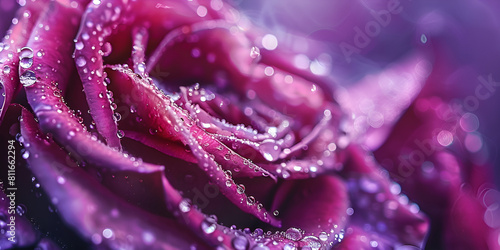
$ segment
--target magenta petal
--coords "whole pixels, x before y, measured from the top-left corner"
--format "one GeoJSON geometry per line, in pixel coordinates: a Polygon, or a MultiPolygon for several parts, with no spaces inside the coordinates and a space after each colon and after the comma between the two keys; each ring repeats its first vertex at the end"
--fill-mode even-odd
{"type": "MultiPolygon", "coordinates": [[[[77,154],[80,160],[84,160],[102,167],[123,170],[130,170],[138,172],[147,172],[160,171],[162,167],[128,159],[121,153],[111,149],[86,132],[86,128],[78,121],[78,117],[68,108],[61,96],[61,90],[56,86],[60,85],[65,86],[68,80],[70,67],[59,70],[55,73],[53,69],[58,68],[61,62],[68,64],[72,61],[70,55],[71,47],[70,42],[74,34],[65,30],[68,26],[61,26],[60,23],[71,23],[71,17],[79,15],[79,10],[68,6],[64,6],[57,2],[51,2],[51,12],[46,12],[41,23],[50,27],[53,32],[58,29],[58,37],[54,37],[51,32],[47,32],[41,25],[37,26],[28,44],[33,53],[44,52],[41,57],[37,55],[32,58],[32,64],[38,67],[20,68],[20,74],[32,75],[36,77],[36,82],[25,82],[33,85],[25,86],[27,98],[37,117],[40,121],[40,125],[43,131],[52,134],[57,142],[65,146],[67,150],[77,154]],[[67,46],[57,46],[57,44],[64,44],[67,46]],[[46,46],[50,43],[54,46],[46,46]]],[[[76,28],[76,21],[72,24],[76,28]]]]}
{"type": "Polygon", "coordinates": [[[401,187],[397,184],[390,181],[388,177],[383,174],[383,170],[377,165],[373,158],[367,155],[365,151],[355,146],[349,146],[345,153],[349,155],[342,174],[346,180],[351,200],[352,207],[351,214],[351,224],[367,228],[382,235],[395,244],[412,245],[418,247],[422,247],[429,228],[428,220],[420,210],[418,206],[414,203],[409,202],[407,196],[401,194],[401,187]]]}
{"type": "Polygon", "coordinates": [[[353,86],[337,93],[337,97],[341,106],[348,112],[352,113],[355,118],[351,120],[353,126],[346,126],[353,137],[357,137],[367,145],[371,149],[376,149],[382,144],[399,118],[410,105],[420,92],[424,85],[432,66],[428,60],[421,55],[411,55],[395,65],[390,65],[377,74],[371,74],[366,76],[353,86]]]}
{"type": "MultiPolygon", "coordinates": [[[[314,236],[316,240],[325,246],[337,239],[343,230],[348,220],[347,208],[349,207],[349,198],[347,194],[346,186],[340,178],[333,176],[321,176],[321,177],[302,180],[285,181],[278,190],[274,199],[273,208],[278,210],[279,214],[278,218],[282,219],[284,228],[296,228],[294,229],[287,229],[292,231],[298,229],[296,232],[303,231],[304,236],[314,236]]],[[[297,241],[306,239],[307,238],[297,237],[297,241]]],[[[309,237],[310,241],[313,238],[309,237]]]]}
{"type": "Polygon", "coordinates": [[[188,162],[195,163],[197,162],[197,159],[190,153],[186,151],[185,147],[181,144],[177,142],[173,142],[168,140],[151,135],[146,135],[138,132],[132,131],[124,131],[125,137],[133,139],[157,150],[167,155],[182,159],[188,162]]]}
{"type": "Polygon", "coordinates": [[[465,188],[458,192],[457,196],[449,210],[445,219],[445,244],[448,249],[499,249],[498,239],[500,234],[490,226],[498,225],[498,221],[495,221],[499,214],[497,208],[500,203],[500,192],[490,189],[492,194],[485,196],[476,197],[471,191],[465,188]],[[483,205],[491,205],[487,210],[483,205]],[[484,222],[488,220],[489,226],[484,222]],[[477,198],[483,198],[480,200],[477,198]]]}
{"type": "Polygon", "coordinates": [[[106,96],[107,91],[103,69],[102,47],[104,42],[111,34],[113,29],[118,25],[123,22],[124,18],[120,16],[132,7],[126,3],[129,1],[109,0],[104,0],[97,6],[90,4],[82,19],[80,29],[77,36],[75,46],[74,56],[80,78],[81,78],[89,107],[99,133],[105,138],[107,144],[111,147],[121,149],[120,139],[117,135],[118,129],[115,121],[113,118],[114,113],[106,96]],[[107,7],[112,5],[112,8],[107,7]]]}
{"type": "MultiPolygon", "coordinates": [[[[345,250],[361,250],[384,249],[395,249],[391,242],[383,238],[380,234],[372,232],[368,232],[359,227],[355,226],[350,226],[352,227],[347,228],[345,233],[341,242],[332,249],[345,250]]],[[[408,247],[408,250],[415,249],[415,247],[398,245],[402,249],[407,249],[403,247],[408,247]]]]}
{"type": "MultiPolygon", "coordinates": [[[[187,113],[177,106],[154,85],[138,77],[129,70],[116,66],[108,66],[114,71],[109,73],[119,74],[117,76],[123,78],[120,82],[120,90],[125,89],[134,95],[124,99],[129,102],[136,101],[142,105],[137,105],[138,110],[144,109],[142,113],[147,113],[152,121],[149,125],[153,128],[162,126],[163,132],[171,137],[176,137],[191,148],[193,155],[197,158],[199,166],[203,169],[214,183],[229,200],[246,212],[252,214],[263,221],[279,227],[280,222],[274,218],[264,209],[255,202],[248,198],[243,189],[232,180],[231,171],[225,173],[224,169],[238,167],[241,169],[253,167],[258,170],[261,168],[245,163],[245,159],[233,152],[217,140],[211,137],[194,123],[187,113]],[[218,155],[210,157],[212,153],[218,155]]],[[[127,93],[119,93],[123,94],[131,95],[127,93]]]]}
{"type": "Polygon", "coordinates": [[[33,28],[40,15],[45,9],[49,1],[45,0],[45,1],[28,2],[24,7],[18,9],[16,16],[18,22],[10,27],[8,34],[3,40],[3,44],[0,48],[0,123],[3,119],[3,117],[12,100],[17,93],[20,86],[18,70],[19,62],[18,49],[22,48],[27,43],[31,33],[30,32],[33,28]],[[25,11],[32,14],[28,17],[24,16],[25,11]]]}
{"type": "Polygon", "coordinates": [[[58,209],[63,219],[84,237],[95,244],[104,244],[112,248],[131,245],[143,249],[156,249],[187,248],[197,241],[190,233],[171,220],[155,216],[138,209],[119,199],[70,160],[66,152],[51,140],[46,140],[29,111],[23,110],[22,114],[21,131],[26,148],[31,156],[27,159],[33,173],[47,192],[52,202],[58,209]]]}

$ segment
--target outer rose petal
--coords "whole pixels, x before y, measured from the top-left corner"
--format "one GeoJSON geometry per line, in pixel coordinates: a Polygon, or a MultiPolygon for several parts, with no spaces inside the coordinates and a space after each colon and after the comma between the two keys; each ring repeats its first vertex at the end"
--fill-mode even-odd
{"type": "Polygon", "coordinates": [[[430,73],[430,63],[420,55],[411,55],[393,65],[389,65],[379,73],[366,76],[359,82],[343,91],[338,91],[336,95],[342,108],[347,112],[352,114],[351,126],[346,126],[348,133],[355,138],[354,140],[367,146],[371,149],[375,149],[380,146],[391,131],[392,127],[417,96],[424,84],[427,77],[430,73]]]}
{"type": "Polygon", "coordinates": [[[474,195],[468,190],[460,190],[456,199],[447,214],[445,229],[445,242],[446,249],[500,249],[498,242],[500,235],[498,232],[494,232],[489,226],[485,224],[485,210],[474,195]]]}
{"type": "MultiPolygon", "coordinates": [[[[120,86],[134,94],[135,99],[145,104],[137,108],[144,108],[144,113],[150,114],[153,120],[152,127],[163,126],[165,134],[178,138],[186,145],[188,145],[196,158],[200,167],[206,172],[212,182],[218,186],[221,191],[231,202],[240,207],[242,210],[255,216],[263,221],[279,227],[280,222],[268,214],[265,209],[259,208],[257,203],[248,201],[248,197],[234,181],[231,176],[231,171],[227,172],[223,169],[241,165],[228,162],[229,158],[219,161],[219,157],[210,157],[209,154],[218,154],[218,156],[227,155],[236,162],[244,161],[239,155],[232,153],[232,151],[214,138],[211,138],[203,129],[199,128],[187,114],[181,108],[176,105],[153,84],[137,77],[130,71],[117,66],[111,66],[109,67],[117,72],[114,73],[122,77],[120,86]]],[[[246,168],[257,168],[255,165],[247,164],[246,168]]]]}
{"type": "Polygon", "coordinates": [[[112,248],[132,246],[144,249],[162,249],[189,248],[195,241],[203,247],[190,233],[171,220],[155,216],[145,212],[117,198],[89,175],[70,160],[63,162],[69,155],[51,140],[43,139],[43,135],[33,117],[27,110],[22,110],[21,133],[24,139],[26,149],[30,152],[29,163],[34,174],[50,197],[52,202],[58,209],[65,221],[87,239],[97,244],[102,242],[112,248]]]}
{"type": "Polygon", "coordinates": [[[419,247],[423,247],[425,238],[429,228],[429,224],[427,219],[419,210],[417,204],[409,204],[408,197],[400,194],[401,189],[398,184],[390,182],[388,177],[383,174],[383,170],[377,166],[373,158],[367,155],[365,151],[356,146],[352,145],[345,149],[345,153],[347,157],[344,170],[342,174],[347,181],[348,189],[351,197],[352,211],[351,224],[364,227],[370,228],[375,232],[382,234],[388,240],[392,241],[394,246],[401,244],[407,244],[419,247]]]}
{"type": "Polygon", "coordinates": [[[61,61],[69,65],[71,61],[71,41],[74,34],[67,32],[66,27],[59,25],[63,22],[76,28],[78,20],[74,17],[80,16],[82,10],[72,8],[57,2],[51,2],[50,12],[46,12],[31,35],[28,45],[37,55],[33,56],[32,66],[27,68],[20,67],[20,75],[27,74],[31,71],[36,77],[36,81],[33,85],[25,86],[27,98],[37,117],[40,121],[40,125],[44,131],[52,133],[58,142],[66,146],[66,148],[85,160],[100,166],[143,172],[160,171],[162,167],[130,160],[120,153],[111,149],[88,134],[85,127],[79,123],[77,116],[67,106],[61,96],[61,90],[56,86],[60,84],[64,89],[68,80],[71,68],[60,69],[56,73],[54,69],[59,69],[61,61]],[[41,51],[46,52],[40,57],[37,53],[41,51]],[[44,29],[45,25],[49,27],[50,32],[44,29]],[[52,32],[58,33],[58,37],[54,37],[52,32]]]}
{"type": "MultiPolygon", "coordinates": [[[[292,227],[305,231],[304,235],[298,239],[305,243],[309,240],[313,240],[328,247],[333,246],[327,243],[336,241],[343,230],[348,218],[346,211],[349,205],[349,199],[346,188],[342,180],[334,176],[321,176],[321,177],[302,180],[285,181],[280,186],[274,199],[273,210],[277,209],[279,212],[278,218],[282,219],[285,228],[292,227]],[[315,237],[302,238],[307,235],[312,235],[315,237]]],[[[290,229],[286,231],[291,233],[295,229],[290,229]]],[[[289,235],[289,237],[298,237],[295,235],[289,235]]]]}
{"type": "Polygon", "coordinates": [[[0,48],[0,122],[2,121],[6,111],[15,95],[17,94],[20,85],[18,72],[17,70],[19,62],[18,49],[19,49],[26,45],[31,33],[30,32],[33,28],[40,15],[45,9],[48,4],[49,0],[41,0],[34,2],[29,2],[17,11],[16,17],[18,21],[16,24],[12,25],[3,41],[3,43],[0,48]],[[28,13],[31,15],[25,16],[23,13],[28,13]]]}

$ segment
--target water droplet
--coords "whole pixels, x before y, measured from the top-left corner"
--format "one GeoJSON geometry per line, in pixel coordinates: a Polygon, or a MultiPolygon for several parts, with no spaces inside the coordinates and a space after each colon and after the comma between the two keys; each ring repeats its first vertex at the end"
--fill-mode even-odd
{"type": "Polygon", "coordinates": [[[118,122],[118,121],[122,120],[120,119],[122,118],[120,113],[116,112],[113,114],[113,117],[114,121],[118,122]]]}
{"type": "Polygon", "coordinates": [[[16,212],[19,216],[23,216],[27,211],[27,207],[23,204],[19,204],[16,208],[16,212]]]}
{"type": "Polygon", "coordinates": [[[121,139],[122,138],[124,137],[124,132],[122,130],[118,130],[117,133],[117,137],[121,139]]]}
{"type": "Polygon", "coordinates": [[[20,50],[19,55],[20,62],[19,63],[20,67],[24,68],[28,68],[32,66],[33,64],[33,53],[32,49],[28,47],[25,47],[20,50]]]}
{"type": "Polygon", "coordinates": [[[19,54],[19,59],[26,58],[32,58],[33,56],[33,50],[29,47],[24,47],[20,49],[19,54]]]}
{"type": "Polygon", "coordinates": [[[208,217],[201,223],[201,228],[204,233],[209,234],[213,233],[216,229],[216,223],[212,218],[208,217]]]}
{"type": "Polygon", "coordinates": [[[237,188],[237,192],[240,194],[243,194],[245,191],[245,186],[243,184],[239,184],[237,188]]]}
{"type": "Polygon", "coordinates": [[[251,48],[250,53],[250,57],[254,59],[259,57],[260,55],[260,49],[257,47],[255,46],[251,48]]]}
{"type": "Polygon", "coordinates": [[[302,248],[304,249],[319,250],[321,247],[321,243],[317,237],[313,236],[307,236],[302,239],[303,242],[307,242],[307,245],[302,248]]]}
{"type": "Polygon", "coordinates": [[[66,182],[65,178],[61,176],[60,175],[57,179],[57,182],[62,185],[63,184],[66,182]]]}
{"type": "Polygon", "coordinates": [[[5,74],[11,73],[10,72],[10,67],[7,65],[5,65],[3,71],[5,74]]]}
{"type": "Polygon", "coordinates": [[[79,41],[75,43],[75,49],[77,50],[81,50],[85,47],[84,46],[83,42],[79,41]]]}
{"type": "Polygon", "coordinates": [[[294,243],[290,242],[288,243],[284,246],[283,250],[295,250],[297,249],[294,243]]]}
{"type": "Polygon", "coordinates": [[[233,238],[232,243],[233,247],[237,250],[244,250],[248,248],[249,243],[246,237],[239,235],[241,236],[235,236],[237,237],[233,238]]]}
{"type": "Polygon", "coordinates": [[[105,57],[110,55],[112,51],[112,47],[110,43],[108,42],[106,42],[102,47],[103,56],[105,57]]]}
{"type": "Polygon", "coordinates": [[[327,241],[328,239],[328,234],[325,232],[321,232],[319,235],[319,239],[322,241],[327,241]]]}
{"type": "Polygon", "coordinates": [[[423,44],[427,43],[428,40],[425,34],[422,34],[420,38],[420,39],[423,44]]]}
{"type": "Polygon", "coordinates": [[[79,56],[76,60],[76,62],[77,66],[81,67],[85,66],[87,62],[86,61],[85,57],[83,56],[79,56]]]}
{"type": "Polygon", "coordinates": [[[278,210],[274,210],[276,211],[273,211],[273,214],[276,218],[279,214],[279,211],[278,210]]]}
{"type": "Polygon", "coordinates": [[[187,199],[183,199],[179,204],[179,208],[182,212],[186,213],[190,211],[191,209],[191,205],[189,200],[187,199]]]}
{"type": "Polygon", "coordinates": [[[266,139],[259,145],[259,149],[265,159],[269,161],[273,161],[277,159],[278,159],[280,151],[279,152],[280,148],[279,147],[274,140],[270,139],[266,139]]]}
{"type": "Polygon", "coordinates": [[[285,237],[288,239],[296,241],[300,240],[302,237],[302,233],[300,229],[295,228],[291,227],[292,228],[287,229],[285,233],[285,237]]]}
{"type": "Polygon", "coordinates": [[[23,160],[24,159],[28,159],[30,155],[29,151],[25,151],[22,155],[23,160]]]}
{"type": "Polygon", "coordinates": [[[21,68],[30,68],[33,64],[33,59],[31,58],[22,58],[21,60],[20,58],[19,64],[21,68]]]}
{"type": "Polygon", "coordinates": [[[247,204],[250,205],[254,205],[256,201],[255,197],[251,196],[248,196],[247,199],[247,204]]]}

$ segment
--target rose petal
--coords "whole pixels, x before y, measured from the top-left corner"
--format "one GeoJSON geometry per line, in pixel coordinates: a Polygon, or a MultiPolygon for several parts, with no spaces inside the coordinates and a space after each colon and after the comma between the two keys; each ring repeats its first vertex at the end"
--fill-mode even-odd
{"type": "Polygon", "coordinates": [[[352,126],[345,126],[353,138],[360,138],[352,140],[360,140],[371,149],[375,149],[382,144],[399,118],[414,100],[423,87],[430,72],[432,66],[428,60],[419,54],[409,56],[403,60],[387,67],[380,72],[368,75],[354,85],[341,92],[337,92],[337,99],[342,107],[355,118],[351,120],[352,126]]]}
{"type": "MultiPolygon", "coordinates": [[[[166,133],[177,136],[185,145],[189,145],[200,166],[228,199],[238,206],[244,211],[252,214],[258,218],[275,226],[279,225],[278,221],[268,215],[264,209],[257,209],[257,204],[253,202],[247,202],[247,197],[244,192],[240,192],[230,175],[226,174],[220,166],[229,168],[233,167],[246,168],[251,168],[251,166],[240,165],[246,160],[235,154],[223,144],[212,138],[194,124],[192,120],[178,107],[176,106],[153,85],[137,77],[128,70],[114,66],[109,66],[116,74],[120,74],[124,78],[119,86],[133,93],[139,93],[138,97],[141,104],[138,108],[146,107],[144,113],[152,114],[153,117],[157,117],[155,122],[153,122],[152,127],[162,124],[166,124],[166,133]],[[219,157],[225,157],[229,154],[236,163],[232,163],[226,159],[218,161],[219,157]],[[215,160],[210,158],[208,154],[214,154],[215,160]],[[152,106],[155,110],[150,110],[152,106]],[[184,124],[189,122],[189,126],[184,124]]],[[[257,166],[252,166],[260,170],[257,166]]]]}
{"type": "Polygon", "coordinates": [[[117,198],[70,160],[63,162],[69,156],[51,140],[43,139],[42,134],[32,116],[27,110],[22,111],[21,132],[24,139],[26,148],[32,156],[27,159],[32,171],[50,197],[52,202],[57,208],[64,220],[87,239],[97,245],[103,243],[112,248],[131,245],[141,248],[187,248],[197,241],[186,231],[174,222],[142,211],[117,198]],[[128,237],[132,235],[137,237],[128,237]]]}
{"type": "Polygon", "coordinates": [[[344,169],[342,174],[346,180],[352,203],[351,218],[352,223],[361,227],[365,227],[378,233],[395,244],[412,245],[418,247],[422,247],[429,227],[427,218],[421,213],[419,208],[416,204],[408,202],[408,197],[400,194],[401,190],[400,186],[395,183],[391,183],[387,176],[384,176],[381,168],[377,166],[373,158],[368,156],[363,150],[355,146],[349,146],[346,150],[347,157],[344,169]]]}
{"type": "MultiPolygon", "coordinates": [[[[445,229],[445,245],[447,249],[499,249],[498,238],[500,235],[485,223],[485,219],[487,218],[486,209],[484,209],[474,195],[468,190],[465,189],[459,192],[451,208],[447,213],[445,229]]],[[[499,204],[500,200],[496,200],[497,204],[499,204]]],[[[491,218],[498,218],[498,215],[497,215],[491,218]]]]}
{"type": "Polygon", "coordinates": [[[29,2],[23,7],[18,10],[16,16],[18,22],[12,25],[3,40],[0,49],[0,122],[2,121],[6,111],[19,89],[20,85],[18,72],[17,70],[19,63],[18,49],[19,49],[26,45],[31,33],[30,32],[37,21],[40,15],[47,6],[49,1],[38,1],[34,2],[29,2]],[[26,12],[30,15],[25,15],[26,12]]]}
{"type": "MultiPolygon", "coordinates": [[[[153,85],[138,77],[129,70],[115,66],[106,66],[114,70],[109,72],[110,78],[119,83],[119,87],[115,91],[126,104],[136,107],[138,114],[149,114],[143,118],[141,123],[146,124],[157,135],[173,141],[181,141],[186,145],[185,138],[179,134],[179,127],[173,124],[169,112],[165,107],[170,107],[177,112],[181,114],[186,120],[190,120],[179,107],[175,106],[153,85]]],[[[217,162],[221,162],[223,168],[236,173],[241,176],[259,176],[266,175],[275,178],[266,171],[233,151],[214,137],[197,126],[193,124],[190,128],[197,138],[203,141],[202,146],[217,162]]]]}
{"type": "Polygon", "coordinates": [[[349,199],[346,188],[342,180],[334,176],[321,176],[321,177],[302,180],[284,181],[275,195],[273,206],[271,206],[279,212],[278,218],[283,219],[283,227],[296,228],[285,231],[291,233],[287,237],[297,238],[296,241],[312,240],[312,237],[304,238],[306,236],[315,236],[314,240],[326,246],[336,238],[338,237],[348,220],[348,215],[346,211],[349,205],[349,199]],[[300,230],[302,235],[299,237],[300,230]]]}
{"type": "Polygon", "coordinates": [[[114,113],[106,96],[107,90],[104,79],[103,64],[103,59],[99,51],[102,51],[103,41],[107,40],[113,29],[120,24],[124,22],[123,13],[133,14],[127,12],[131,7],[128,1],[110,0],[104,0],[97,5],[91,4],[87,8],[81,22],[82,24],[76,37],[74,56],[78,71],[81,79],[92,116],[96,123],[97,128],[100,134],[104,137],[107,144],[111,147],[121,149],[120,141],[117,135],[117,126],[113,118],[114,113]]]}
{"type": "Polygon", "coordinates": [[[67,150],[71,151],[84,160],[88,161],[102,167],[143,172],[160,171],[162,167],[129,160],[122,154],[93,139],[89,134],[85,132],[86,128],[80,124],[77,117],[67,106],[61,96],[61,90],[57,87],[58,83],[63,86],[67,84],[71,68],[59,69],[56,74],[53,69],[58,68],[61,62],[71,66],[71,41],[74,34],[67,32],[67,26],[61,27],[60,23],[72,24],[75,29],[78,23],[72,21],[74,17],[79,16],[82,10],[62,5],[58,2],[51,2],[50,12],[46,12],[33,32],[28,45],[35,53],[42,50],[46,53],[41,57],[33,55],[33,66],[28,68],[20,67],[20,75],[32,73],[36,79],[33,85],[25,86],[27,98],[37,117],[44,132],[50,132],[58,142],[65,146],[67,150]],[[51,32],[47,32],[44,27],[50,27],[51,32]],[[57,33],[59,37],[54,37],[53,32],[57,33]]]}

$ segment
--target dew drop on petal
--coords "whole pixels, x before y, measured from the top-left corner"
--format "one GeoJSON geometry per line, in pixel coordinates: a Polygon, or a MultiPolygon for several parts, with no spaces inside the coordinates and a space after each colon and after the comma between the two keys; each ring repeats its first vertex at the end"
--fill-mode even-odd
{"type": "Polygon", "coordinates": [[[191,209],[191,205],[188,199],[184,199],[179,203],[179,207],[180,211],[186,213],[190,211],[191,209]]]}
{"type": "Polygon", "coordinates": [[[322,241],[327,241],[328,239],[328,234],[325,232],[321,232],[319,235],[319,239],[322,241]]]}
{"type": "Polygon", "coordinates": [[[122,118],[120,113],[116,112],[113,114],[113,117],[114,121],[118,122],[118,121],[122,120],[120,119],[122,118]]]}
{"type": "Polygon", "coordinates": [[[30,70],[28,70],[23,73],[22,74],[19,78],[21,83],[22,83],[24,87],[27,87],[33,85],[36,81],[36,76],[34,72],[30,70]]]}
{"type": "Polygon", "coordinates": [[[3,72],[6,74],[10,73],[11,70],[9,66],[7,65],[5,65],[3,69],[3,72]]]}
{"type": "Polygon", "coordinates": [[[21,58],[19,62],[20,67],[23,68],[30,68],[33,64],[33,59],[31,58],[21,58]]]}
{"type": "Polygon", "coordinates": [[[258,47],[254,46],[253,46],[250,51],[250,57],[254,59],[259,57],[260,55],[260,49],[258,47]]]}
{"type": "Polygon", "coordinates": [[[20,49],[19,54],[19,59],[26,58],[33,58],[33,50],[29,47],[24,47],[20,49]]]}
{"type": "Polygon", "coordinates": [[[83,42],[79,41],[75,43],[75,49],[77,50],[81,50],[85,47],[84,46],[83,42]]]}
{"type": "Polygon", "coordinates": [[[285,237],[288,239],[295,241],[297,241],[301,239],[302,237],[302,233],[300,229],[295,228],[291,227],[292,228],[287,229],[285,233],[285,237]]]}
{"type": "Polygon", "coordinates": [[[85,57],[83,56],[79,56],[76,60],[76,62],[77,66],[81,67],[85,66],[87,62],[86,61],[85,57]]]}
{"type": "Polygon", "coordinates": [[[201,228],[204,233],[209,234],[213,233],[216,229],[216,223],[210,218],[206,218],[201,224],[201,228]]]}
{"type": "Polygon", "coordinates": [[[22,155],[23,160],[24,159],[28,159],[30,155],[29,151],[25,151],[22,155]]]}
{"type": "Polygon", "coordinates": [[[23,216],[27,211],[27,207],[23,204],[19,204],[16,208],[16,211],[19,216],[23,216]]]}
{"type": "Polygon", "coordinates": [[[118,130],[117,133],[117,137],[121,139],[122,138],[124,137],[124,132],[122,130],[118,130]]]}
{"type": "Polygon", "coordinates": [[[283,250],[295,250],[298,248],[291,242],[287,243],[283,248],[283,250]]]}
{"type": "Polygon", "coordinates": [[[57,182],[62,185],[63,184],[66,182],[65,178],[61,176],[60,175],[57,179],[57,182]]]}
{"type": "Polygon", "coordinates": [[[239,235],[241,236],[236,236],[232,241],[232,246],[237,250],[244,250],[248,248],[249,243],[246,237],[239,235]]]}
{"type": "Polygon", "coordinates": [[[110,55],[112,51],[112,47],[110,43],[108,42],[106,42],[102,47],[103,56],[105,57],[110,55]]]}

